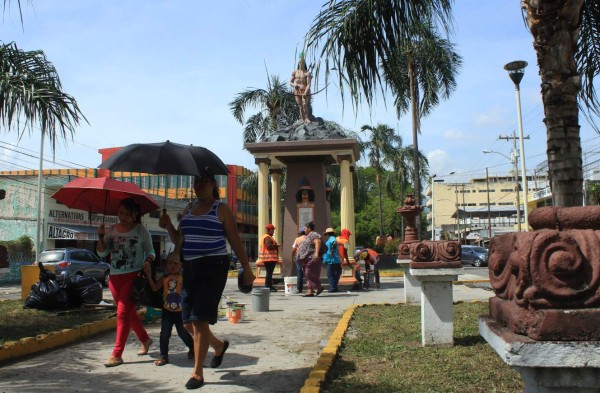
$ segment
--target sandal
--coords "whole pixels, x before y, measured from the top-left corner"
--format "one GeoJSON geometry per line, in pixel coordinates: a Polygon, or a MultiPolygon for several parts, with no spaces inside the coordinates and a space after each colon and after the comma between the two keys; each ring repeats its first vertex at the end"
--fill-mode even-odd
{"type": "Polygon", "coordinates": [[[198,379],[194,376],[192,376],[187,382],[185,385],[185,386],[188,390],[197,389],[203,386],[204,384],[204,379],[198,379]]]}
{"type": "Polygon", "coordinates": [[[113,357],[111,356],[104,364],[105,367],[115,367],[120,365],[123,364],[123,359],[119,357],[113,357]]]}
{"type": "Polygon", "coordinates": [[[194,350],[189,350],[187,354],[187,358],[190,359],[195,359],[195,355],[194,350]]]}
{"type": "Polygon", "coordinates": [[[154,365],[157,366],[163,366],[169,363],[169,360],[165,358],[159,358],[158,360],[154,361],[154,365]]]}
{"type": "Polygon", "coordinates": [[[222,362],[223,358],[224,355],[229,346],[229,342],[225,339],[224,342],[223,348],[220,356],[215,355],[211,361],[210,366],[212,368],[216,368],[220,366],[222,362]]]}
{"type": "Polygon", "coordinates": [[[319,289],[318,289],[315,296],[318,296],[323,292],[324,288],[322,287],[319,289]]]}
{"type": "Polygon", "coordinates": [[[308,293],[304,295],[302,296],[304,297],[312,297],[316,296],[312,293],[308,293]]]}
{"type": "Polygon", "coordinates": [[[143,355],[147,355],[150,347],[153,342],[153,341],[150,337],[147,341],[141,344],[141,348],[140,349],[137,353],[137,355],[141,356],[143,355]]]}

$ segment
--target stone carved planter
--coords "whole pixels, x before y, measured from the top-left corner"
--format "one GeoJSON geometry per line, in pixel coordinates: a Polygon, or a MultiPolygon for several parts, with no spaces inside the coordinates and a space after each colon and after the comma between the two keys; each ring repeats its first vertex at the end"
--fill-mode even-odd
{"type": "Polygon", "coordinates": [[[489,255],[489,267],[490,281],[496,296],[490,299],[490,316],[513,332],[538,340],[591,341],[600,340],[600,248],[600,206],[566,208],[550,207],[536,209],[529,216],[529,223],[535,231],[508,234],[497,236],[492,239],[489,255]]]}
{"type": "Polygon", "coordinates": [[[422,241],[409,244],[408,248],[411,261],[410,266],[411,269],[421,269],[428,268],[432,269],[447,268],[459,268],[463,266],[460,260],[461,253],[460,244],[456,241],[422,241]]]}

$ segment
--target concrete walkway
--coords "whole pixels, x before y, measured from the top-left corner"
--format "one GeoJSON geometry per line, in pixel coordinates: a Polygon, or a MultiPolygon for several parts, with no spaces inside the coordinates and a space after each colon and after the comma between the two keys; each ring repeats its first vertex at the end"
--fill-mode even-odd
{"type": "MultiPolygon", "coordinates": [[[[285,296],[283,292],[271,293],[269,312],[251,312],[251,295],[241,294],[237,289],[235,279],[228,279],[225,295],[235,301],[248,304],[245,320],[237,325],[222,319],[212,329],[217,337],[229,339],[231,345],[219,369],[205,369],[206,386],[198,390],[218,393],[243,392],[299,392],[327,341],[347,307],[353,304],[376,303],[399,303],[403,297],[403,286],[401,277],[382,277],[382,289],[365,291],[330,294],[326,292],[316,298],[304,298],[299,295],[285,296]]],[[[170,347],[170,364],[158,368],[151,363],[159,354],[158,348],[160,320],[147,325],[149,333],[154,340],[149,356],[137,356],[138,342],[132,333],[124,355],[125,364],[115,368],[105,368],[102,363],[110,354],[114,341],[114,332],[106,333],[66,347],[7,363],[0,367],[0,392],[179,392],[188,391],[183,387],[191,372],[192,361],[186,358],[187,350],[174,331],[170,347]]],[[[473,285],[454,285],[454,301],[488,300],[494,294],[489,290],[473,285]]],[[[462,281],[482,278],[461,276],[462,281]]],[[[206,364],[213,357],[210,349],[206,364]]]]}

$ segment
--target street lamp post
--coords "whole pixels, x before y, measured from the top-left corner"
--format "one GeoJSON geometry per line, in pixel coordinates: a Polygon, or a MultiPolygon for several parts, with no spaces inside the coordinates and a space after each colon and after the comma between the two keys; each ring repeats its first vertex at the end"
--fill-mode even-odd
{"type": "MultiPolygon", "coordinates": [[[[515,172],[515,181],[517,205],[517,219],[518,223],[517,224],[519,233],[522,229],[521,224],[521,216],[520,195],[518,185],[518,152],[514,148],[511,152],[511,158],[502,153],[497,151],[489,150],[483,150],[482,153],[489,154],[493,153],[498,154],[506,158],[513,163],[515,172]]],[[[523,209],[526,210],[526,207],[523,209]]]]}
{"type": "Polygon", "coordinates": [[[432,232],[432,236],[431,240],[434,241],[436,240],[435,235],[435,223],[434,206],[435,202],[434,193],[434,180],[437,175],[433,174],[431,177],[431,200],[432,198],[431,213],[432,217],[431,218],[432,232]]]}
{"type": "Polygon", "coordinates": [[[524,74],[524,69],[529,64],[525,61],[513,61],[505,65],[504,69],[508,71],[509,75],[515,86],[516,93],[517,109],[519,133],[520,152],[521,158],[521,169],[522,181],[524,196],[524,209],[525,231],[528,231],[529,227],[528,222],[528,210],[527,206],[528,200],[528,190],[525,157],[523,131],[520,96],[520,90],[519,86],[524,74]]]}

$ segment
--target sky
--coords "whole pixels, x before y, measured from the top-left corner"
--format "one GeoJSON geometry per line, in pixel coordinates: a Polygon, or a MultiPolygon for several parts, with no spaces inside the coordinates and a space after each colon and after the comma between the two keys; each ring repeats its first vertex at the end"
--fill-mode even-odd
{"type": "MultiPolygon", "coordinates": [[[[6,43],[14,41],[23,50],[42,49],[57,69],[65,92],[75,97],[89,124],[83,122],[77,128],[73,140],[58,143],[54,158],[48,143],[45,148],[46,167],[97,167],[101,161],[98,149],[136,143],[173,142],[203,146],[215,152],[226,163],[256,169],[252,155],[243,149],[242,127],[232,116],[229,105],[236,95],[248,88],[267,88],[267,72],[287,80],[297,65],[296,53],[302,49],[304,36],[326,0],[226,0],[211,2],[192,0],[23,0],[23,25],[16,7],[16,0],[12,0],[0,25],[0,39],[6,43]]],[[[540,92],[540,80],[532,39],[522,18],[519,0],[457,0],[454,7],[455,31],[451,38],[463,60],[455,92],[422,121],[419,148],[429,159],[430,173],[448,181],[461,182],[484,175],[487,167],[490,175],[504,175],[511,169],[512,140],[497,139],[501,136],[518,135],[515,87],[502,66],[513,60],[524,60],[529,63],[520,87],[523,124],[526,163],[528,174],[545,159],[546,138],[540,92]],[[492,150],[501,154],[484,154],[481,150],[492,150]]],[[[344,101],[334,83],[330,83],[326,90],[313,97],[313,114],[355,131],[365,124],[386,124],[397,130],[405,145],[412,144],[410,114],[397,118],[390,96],[380,96],[371,109],[363,102],[355,113],[348,96],[344,101]]],[[[5,131],[0,138],[0,170],[37,169],[40,149],[40,136],[35,132],[20,139],[5,131]]],[[[592,162],[600,140],[584,118],[580,117],[584,162],[592,162]]],[[[247,114],[255,114],[259,109],[249,108],[247,114]]],[[[357,164],[368,166],[364,157],[357,164]]]]}

